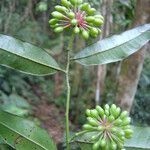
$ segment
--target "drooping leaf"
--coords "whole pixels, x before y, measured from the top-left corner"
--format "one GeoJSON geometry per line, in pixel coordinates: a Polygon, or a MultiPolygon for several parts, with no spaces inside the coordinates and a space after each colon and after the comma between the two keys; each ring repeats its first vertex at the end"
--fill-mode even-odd
{"type": "Polygon", "coordinates": [[[143,46],[150,40],[150,24],[146,24],[135,28],[125,32],[119,35],[115,35],[111,37],[104,39],[82,50],[81,52],[77,53],[73,59],[74,60],[83,65],[88,65],[86,66],[94,65],[105,64],[114,62],[122,60],[129,56],[137,51],[143,46]]]}
{"type": "Polygon", "coordinates": [[[29,74],[36,75],[46,75],[55,73],[56,71],[61,70],[56,62],[47,52],[40,48],[31,44],[27,43],[9,36],[4,35],[0,34],[0,64],[29,74]]]}
{"type": "Polygon", "coordinates": [[[12,147],[17,149],[18,150],[26,150],[30,149],[37,150],[56,150],[56,146],[53,142],[53,141],[49,136],[44,130],[39,128],[40,127],[35,126],[35,124],[30,121],[25,120],[17,116],[0,110],[0,135],[6,143],[12,147]]]}
{"type": "MultiPolygon", "coordinates": [[[[127,140],[126,140],[125,144],[125,148],[128,150],[149,150],[150,148],[150,127],[133,127],[134,133],[132,138],[127,140]]],[[[96,133],[92,132],[89,132],[91,133],[87,133],[81,136],[76,138],[75,140],[77,143],[81,148],[82,149],[91,150],[92,148],[93,143],[92,143],[90,139],[91,139],[91,137],[96,133]]]]}

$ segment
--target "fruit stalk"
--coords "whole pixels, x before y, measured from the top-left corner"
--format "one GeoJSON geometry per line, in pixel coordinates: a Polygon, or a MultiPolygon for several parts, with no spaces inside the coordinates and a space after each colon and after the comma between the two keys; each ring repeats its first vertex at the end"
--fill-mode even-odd
{"type": "Polygon", "coordinates": [[[69,42],[67,50],[67,58],[66,73],[66,78],[67,92],[66,107],[66,149],[69,150],[70,150],[69,139],[69,132],[70,134],[69,127],[69,116],[70,102],[70,94],[71,90],[70,83],[69,79],[70,80],[69,76],[70,64],[70,52],[73,48],[74,34],[72,34],[72,36],[69,42]]]}

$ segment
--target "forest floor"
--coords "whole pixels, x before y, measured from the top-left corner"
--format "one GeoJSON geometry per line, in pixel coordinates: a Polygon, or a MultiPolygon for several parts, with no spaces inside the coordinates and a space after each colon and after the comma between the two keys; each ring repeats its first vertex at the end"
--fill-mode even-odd
{"type": "Polygon", "coordinates": [[[64,112],[62,112],[53,104],[49,104],[45,102],[41,102],[43,103],[39,103],[36,107],[33,108],[33,115],[41,121],[41,127],[47,130],[48,132],[52,137],[57,144],[61,142],[62,142],[64,134],[64,129],[65,127],[64,122],[65,116],[64,112]]]}

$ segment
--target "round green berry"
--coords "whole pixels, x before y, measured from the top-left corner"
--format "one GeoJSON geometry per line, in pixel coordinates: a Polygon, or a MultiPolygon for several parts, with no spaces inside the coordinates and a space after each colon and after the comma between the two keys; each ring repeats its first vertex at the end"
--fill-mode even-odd
{"type": "Polygon", "coordinates": [[[95,8],[92,8],[88,9],[88,14],[90,15],[94,15],[96,11],[96,9],[95,8]]]}
{"type": "Polygon", "coordinates": [[[61,4],[66,7],[70,7],[71,5],[71,3],[67,0],[61,0],[61,4]]]}
{"type": "Polygon", "coordinates": [[[83,38],[87,40],[89,37],[89,32],[85,30],[83,30],[82,33],[83,38]]]}
{"type": "Polygon", "coordinates": [[[70,12],[67,14],[70,19],[71,19],[75,18],[75,14],[72,12],[70,12]]]}
{"type": "Polygon", "coordinates": [[[62,32],[64,28],[62,27],[58,27],[54,29],[54,32],[58,33],[62,32]]]}
{"type": "Polygon", "coordinates": [[[95,126],[99,126],[99,122],[91,117],[88,117],[87,119],[90,125],[95,126]]]}
{"type": "Polygon", "coordinates": [[[54,7],[56,8],[55,9],[60,12],[67,12],[69,10],[67,8],[63,6],[58,5],[54,7]]]}
{"type": "Polygon", "coordinates": [[[72,19],[71,22],[72,25],[77,25],[78,21],[76,19],[72,19]]]}
{"type": "Polygon", "coordinates": [[[52,19],[50,20],[49,21],[50,26],[51,25],[55,25],[58,21],[57,19],[52,19]]]}
{"type": "Polygon", "coordinates": [[[58,19],[62,19],[66,17],[61,13],[57,11],[53,11],[55,12],[52,12],[52,16],[58,19]]]}
{"type": "Polygon", "coordinates": [[[96,37],[99,33],[98,29],[93,27],[93,28],[90,29],[90,32],[91,36],[96,37]]]}

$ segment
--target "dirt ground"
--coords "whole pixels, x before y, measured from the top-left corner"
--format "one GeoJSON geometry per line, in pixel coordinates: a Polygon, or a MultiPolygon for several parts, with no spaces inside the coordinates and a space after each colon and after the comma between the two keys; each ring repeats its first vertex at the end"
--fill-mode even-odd
{"type": "Polygon", "coordinates": [[[41,121],[41,125],[43,129],[44,127],[52,137],[57,145],[58,144],[63,140],[65,124],[64,123],[65,116],[64,112],[61,112],[55,105],[46,103],[46,102],[42,103],[41,103],[36,106],[33,111],[35,117],[36,117],[41,121]]]}

